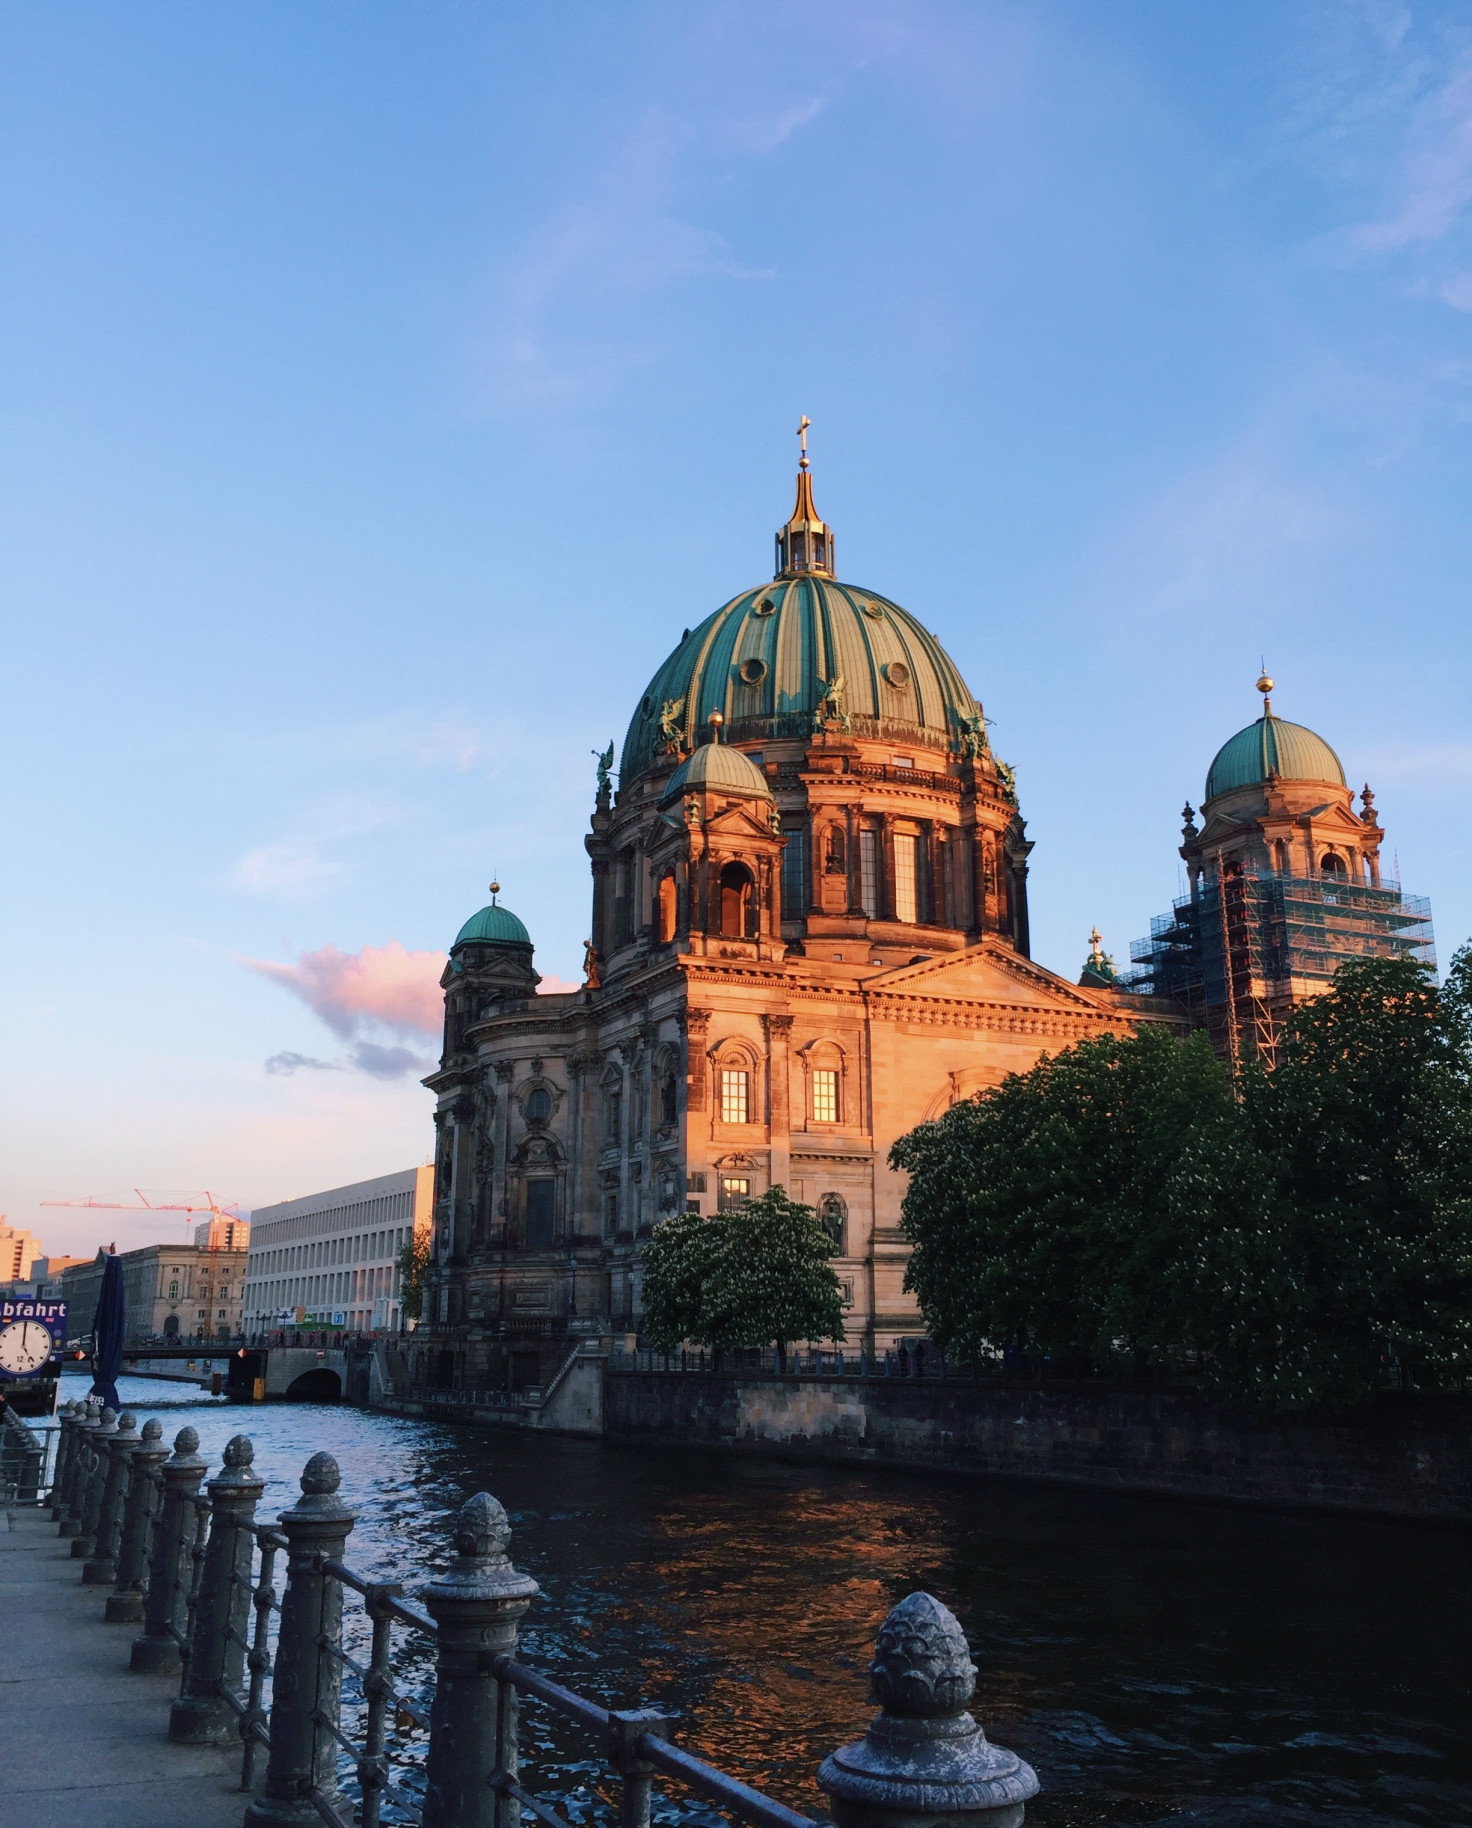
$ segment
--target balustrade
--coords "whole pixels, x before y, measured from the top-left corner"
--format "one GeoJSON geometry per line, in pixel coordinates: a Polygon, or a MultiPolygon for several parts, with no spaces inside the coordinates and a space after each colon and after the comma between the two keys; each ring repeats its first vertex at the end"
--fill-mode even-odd
{"type": "MultiPolygon", "coordinates": [[[[145,1629],[132,1645],[133,1670],[182,1670],[168,1737],[191,1744],[240,1742],[245,1828],[379,1828],[387,1804],[395,1820],[435,1828],[518,1828],[525,1812],[546,1828],[571,1828],[554,1804],[525,1786],[519,1758],[519,1714],[525,1699],[584,1730],[619,1801],[620,1828],[650,1828],[654,1780],[666,1778],[753,1828],[817,1828],[816,1822],[676,1745],[670,1720],[653,1709],[608,1710],[518,1660],[519,1627],[539,1588],[512,1564],[507,1514],[490,1494],[476,1493],[453,1520],[454,1560],[412,1601],[399,1583],[369,1581],[343,1560],[356,1517],[339,1497],[339,1467],[329,1454],[316,1454],[301,1472],[301,1497],[271,1525],[254,1519],[264,1483],[245,1435],[228,1442],[221,1471],[200,1491],[205,1468],[194,1429],[181,1429],[167,1460],[156,1420],[137,1437],[131,1422],[74,1407],[52,1492],[64,1510],[78,1509],[84,1540],[117,1563],[107,1617],[142,1617],[145,1629]],[[432,1662],[433,1677],[414,1683],[404,1670],[432,1662]],[[362,1608],[345,1630],[344,1609],[349,1597],[362,1608]],[[258,1792],[255,1777],[261,1749],[267,1760],[258,1792]]],[[[914,1593],[886,1618],[870,1673],[880,1709],[863,1739],[835,1751],[816,1774],[838,1828],[1019,1828],[1038,1779],[1016,1755],[990,1744],[968,1711],[977,1675],[959,1621],[932,1595],[914,1593]]]]}

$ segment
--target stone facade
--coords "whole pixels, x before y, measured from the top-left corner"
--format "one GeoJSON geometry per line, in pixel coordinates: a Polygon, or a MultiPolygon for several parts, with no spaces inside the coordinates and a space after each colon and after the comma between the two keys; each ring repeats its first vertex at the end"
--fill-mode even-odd
{"type": "Polygon", "coordinates": [[[779,536],[779,575],[686,632],[633,715],[616,794],[605,755],[587,845],[594,879],[586,987],[539,996],[530,940],[519,920],[495,902],[470,920],[450,951],[442,1068],[425,1082],[437,1094],[436,1219],[424,1321],[414,1343],[416,1381],[446,1387],[531,1389],[548,1381],[578,1342],[638,1334],[641,1245],[662,1218],[680,1209],[710,1213],[779,1184],[817,1209],[835,1242],[851,1340],[875,1351],[922,1329],[903,1282],[902,1178],[887,1166],[891,1144],[918,1123],[1073,1041],[1168,1017],[1140,996],[1072,984],[1028,959],[1027,841],[1010,769],[992,754],[981,709],[935,638],[891,600],[831,579],[832,532],[817,520],[805,471],[793,519],[779,536]]]}
{"type": "MultiPolygon", "coordinates": [[[[127,1341],[131,1344],[150,1339],[234,1338],[240,1333],[250,1224],[231,1220],[231,1246],[211,1250],[207,1244],[152,1245],[122,1253],[127,1341]]],[[[90,1331],[100,1289],[105,1253],[100,1250],[95,1258],[66,1269],[61,1278],[61,1299],[67,1300],[69,1338],[79,1338],[90,1331]]]]}

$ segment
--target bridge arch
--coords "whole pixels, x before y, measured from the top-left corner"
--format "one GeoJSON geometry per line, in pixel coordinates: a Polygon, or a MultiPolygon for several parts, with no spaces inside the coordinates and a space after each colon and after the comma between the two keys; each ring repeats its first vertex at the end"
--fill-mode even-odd
{"type": "Polygon", "coordinates": [[[342,1397],[342,1379],[337,1371],[322,1365],[301,1373],[289,1384],[284,1393],[285,1401],[336,1402],[342,1397]]]}

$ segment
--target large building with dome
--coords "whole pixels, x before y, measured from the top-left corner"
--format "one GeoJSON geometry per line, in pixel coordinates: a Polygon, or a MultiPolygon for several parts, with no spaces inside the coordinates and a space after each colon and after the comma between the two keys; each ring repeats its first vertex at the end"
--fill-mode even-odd
{"type": "Polygon", "coordinates": [[[933,633],[887,595],[838,581],[832,529],[819,518],[804,454],[792,516],[777,534],[775,575],[684,629],[632,711],[614,789],[606,756],[586,842],[593,882],[585,986],[539,996],[531,935],[498,896],[464,925],[449,952],[443,1064],[426,1082],[437,1096],[436,1221],[416,1375],[459,1388],[543,1387],[579,1342],[638,1334],[641,1243],[668,1213],[731,1207],[777,1183],[816,1209],[834,1240],[852,1344],[879,1351],[921,1328],[903,1284],[902,1179],[887,1166],[893,1141],[951,1104],[1078,1040],[1173,1016],[1168,1007],[1106,982],[1074,984],[1029,959],[1026,834],[1012,771],[992,752],[982,707],[933,633]]]}

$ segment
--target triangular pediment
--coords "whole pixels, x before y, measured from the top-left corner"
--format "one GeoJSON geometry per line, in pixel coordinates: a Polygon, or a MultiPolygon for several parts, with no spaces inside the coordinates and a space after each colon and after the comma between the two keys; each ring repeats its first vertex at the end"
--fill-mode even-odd
{"type": "Polygon", "coordinates": [[[777,835],[773,832],[771,821],[745,805],[730,805],[706,819],[705,828],[708,833],[718,834],[724,843],[743,837],[757,838],[771,843],[777,835]]]}
{"type": "Polygon", "coordinates": [[[972,1001],[1016,1003],[1086,1014],[1115,1011],[1119,1006],[1114,993],[1089,991],[1029,959],[1020,956],[1002,942],[989,938],[967,949],[878,973],[864,981],[866,989],[972,1001]]]}

